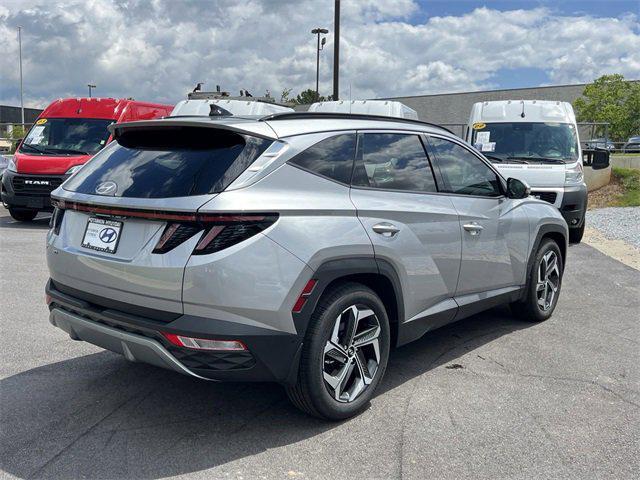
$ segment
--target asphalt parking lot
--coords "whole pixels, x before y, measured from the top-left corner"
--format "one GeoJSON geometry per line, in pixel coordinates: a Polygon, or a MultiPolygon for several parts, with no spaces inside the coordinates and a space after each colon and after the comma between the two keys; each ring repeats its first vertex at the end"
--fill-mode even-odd
{"type": "Polygon", "coordinates": [[[3,478],[25,478],[288,478],[639,478],[640,470],[640,273],[584,244],[570,248],[560,303],[552,319],[542,324],[526,324],[511,317],[507,309],[493,310],[428,334],[420,340],[392,352],[386,378],[369,411],[344,423],[326,423],[306,416],[291,406],[279,385],[207,383],[145,365],[129,363],[122,357],[73,340],[49,324],[43,289],[47,276],[43,245],[48,224],[46,217],[30,225],[14,223],[0,206],[1,309],[2,359],[0,366],[0,466],[3,478]]]}

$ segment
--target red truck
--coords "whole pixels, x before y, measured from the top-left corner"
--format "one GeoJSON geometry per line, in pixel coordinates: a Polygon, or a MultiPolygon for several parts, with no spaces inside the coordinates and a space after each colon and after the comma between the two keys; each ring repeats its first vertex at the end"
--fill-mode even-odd
{"type": "Polygon", "coordinates": [[[170,115],[173,107],[169,105],[149,103],[126,99],[102,98],[68,98],[55,100],[42,112],[17,149],[14,158],[4,172],[2,178],[1,198],[13,218],[20,221],[32,221],[39,211],[51,211],[50,193],[106,145],[110,142],[111,137],[107,127],[113,123],[152,119],[170,115]]]}

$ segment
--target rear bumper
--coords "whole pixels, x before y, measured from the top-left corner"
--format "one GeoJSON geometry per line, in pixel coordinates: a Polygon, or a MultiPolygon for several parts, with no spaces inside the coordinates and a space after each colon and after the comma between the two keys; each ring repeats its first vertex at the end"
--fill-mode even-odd
{"type": "Polygon", "coordinates": [[[196,377],[203,378],[186,368],[157,341],[152,339],[103,325],[87,319],[60,308],[53,308],[50,313],[50,323],[68,333],[72,339],[85,341],[125,356],[129,361],[146,363],[196,377]]]}
{"type": "Polygon", "coordinates": [[[582,185],[569,187],[565,187],[562,198],[560,209],[562,215],[570,228],[581,228],[584,222],[588,198],[587,186],[583,183],[582,185]]]}
{"type": "Polygon", "coordinates": [[[93,296],[89,299],[69,294],[69,289],[50,280],[46,287],[46,293],[51,297],[50,310],[50,322],[70,335],[72,339],[85,341],[122,355],[129,360],[146,363],[202,379],[222,381],[273,381],[281,383],[293,383],[297,375],[297,368],[302,341],[297,335],[289,334],[231,322],[182,314],[176,318],[145,317],[130,313],[122,304],[117,311],[109,300],[93,296]],[[248,351],[206,351],[177,347],[170,343],[160,332],[171,333],[193,337],[226,340],[241,340],[247,347],[248,351]]]}
{"type": "Polygon", "coordinates": [[[32,175],[12,172],[6,169],[2,175],[2,181],[1,196],[2,202],[12,207],[25,208],[43,211],[53,211],[50,196],[51,192],[66,180],[69,175],[32,175]]]}

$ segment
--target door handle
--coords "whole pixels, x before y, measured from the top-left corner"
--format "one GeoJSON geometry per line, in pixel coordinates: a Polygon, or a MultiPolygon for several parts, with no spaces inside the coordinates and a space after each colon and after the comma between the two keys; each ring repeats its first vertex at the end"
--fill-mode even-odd
{"type": "Polygon", "coordinates": [[[464,224],[463,227],[464,229],[474,236],[479,235],[483,229],[483,226],[482,226],[476,222],[469,222],[471,223],[464,224]]]}
{"type": "Polygon", "coordinates": [[[389,223],[384,222],[374,225],[372,228],[373,231],[384,236],[391,237],[397,234],[401,230],[394,225],[389,223]]]}

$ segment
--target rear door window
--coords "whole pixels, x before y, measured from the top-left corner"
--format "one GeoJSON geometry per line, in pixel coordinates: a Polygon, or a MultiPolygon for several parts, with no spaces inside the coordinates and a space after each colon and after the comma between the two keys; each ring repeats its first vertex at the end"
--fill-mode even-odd
{"type": "Polygon", "coordinates": [[[117,187],[112,196],[138,198],[161,198],[191,196],[221,192],[241,174],[271,144],[271,140],[267,140],[224,130],[192,127],[164,127],[151,130],[125,130],[114,143],[97,155],[63,185],[66,190],[88,194],[97,194],[96,188],[104,182],[114,182],[117,187]]]}
{"type": "Polygon", "coordinates": [[[349,184],[353,167],[353,162],[355,157],[356,141],[356,134],[339,134],[323,140],[313,145],[297,155],[288,162],[311,172],[345,184],[349,184]]]}
{"type": "Polygon", "coordinates": [[[432,170],[421,140],[418,135],[410,134],[382,133],[363,133],[361,139],[352,184],[356,186],[393,190],[416,192],[436,192],[437,190],[432,170]]]}

